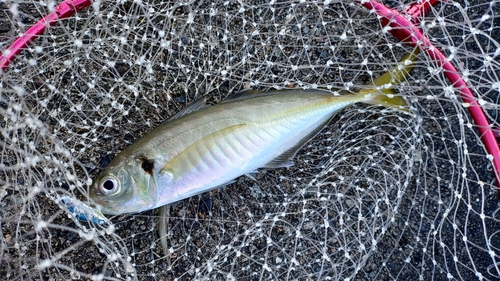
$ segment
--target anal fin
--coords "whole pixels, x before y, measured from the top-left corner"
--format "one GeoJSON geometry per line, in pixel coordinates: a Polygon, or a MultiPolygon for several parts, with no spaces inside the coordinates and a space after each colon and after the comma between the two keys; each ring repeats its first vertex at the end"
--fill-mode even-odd
{"type": "Polygon", "coordinates": [[[254,181],[258,181],[257,180],[254,176],[255,174],[259,174],[258,173],[257,169],[256,171],[250,172],[245,174],[245,176],[246,176],[252,180],[254,181]]]}
{"type": "Polygon", "coordinates": [[[313,138],[327,126],[334,115],[330,116],[323,122],[306,135],[301,139],[292,147],[286,151],[280,154],[276,157],[264,165],[264,168],[277,168],[290,167],[294,165],[293,159],[297,153],[307,142],[313,138]]]}

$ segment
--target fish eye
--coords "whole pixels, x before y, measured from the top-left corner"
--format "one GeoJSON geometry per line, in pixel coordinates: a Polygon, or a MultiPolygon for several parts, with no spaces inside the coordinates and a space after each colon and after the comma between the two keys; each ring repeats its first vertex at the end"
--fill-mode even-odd
{"type": "Polygon", "coordinates": [[[112,176],[109,176],[101,180],[100,188],[101,192],[105,194],[106,195],[112,195],[118,192],[120,188],[120,183],[118,179],[116,177],[112,176]]]}

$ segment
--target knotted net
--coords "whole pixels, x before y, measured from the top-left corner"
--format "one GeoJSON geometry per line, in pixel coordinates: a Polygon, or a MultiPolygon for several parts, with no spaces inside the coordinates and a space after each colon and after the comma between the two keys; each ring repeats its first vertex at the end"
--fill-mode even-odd
{"type": "MultiPolygon", "coordinates": [[[[422,52],[408,78],[395,88],[412,106],[412,115],[358,104],[339,112],[326,129],[302,148],[292,168],[263,169],[251,177],[241,177],[226,187],[178,202],[161,213],[155,210],[144,213],[109,217],[113,224],[104,226],[78,221],[63,206],[59,199],[64,195],[91,204],[87,196],[88,185],[118,152],[195,100],[205,96],[213,104],[242,89],[316,88],[358,90],[394,66],[412,49],[393,37],[374,12],[352,1],[136,1],[93,1],[91,6],[55,23],[25,49],[1,75],[0,90],[0,274],[7,280],[438,280],[494,280],[499,278],[500,230],[498,196],[491,159],[464,102],[437,62],[422,52]]],[[[434,6],[418,26],[457,69],[476,96],[494,130],[497,126],[500,85],[500,2],[496,1],[447,1],[434,6]]],[[[5,1],[0,2],[0,50],[4,50],[27,28],[56,7],[54,1],[5,1]]],[[[402,11],[411,2],[387,1],[386,5],[402,11]]]]}

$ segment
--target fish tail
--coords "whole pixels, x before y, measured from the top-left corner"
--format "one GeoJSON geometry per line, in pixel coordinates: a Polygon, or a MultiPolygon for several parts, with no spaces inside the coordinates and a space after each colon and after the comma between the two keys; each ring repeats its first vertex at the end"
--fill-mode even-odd
{"type": "Polygon", "coordinates": [[[416,49],[407,55],[391,70],[387,72],[373,81],[372,84],[375,88],[362,89],[357,94],[365,97],[366,103],[376,105],[381,105],[390,108],[398,109],[402,111],[409,112],[409,106],[404,98],[394,94],[393,87],[405,80],[407,76],[412,69],[416,60],[416,56],[418,53],[418,49],[416,49]]]}

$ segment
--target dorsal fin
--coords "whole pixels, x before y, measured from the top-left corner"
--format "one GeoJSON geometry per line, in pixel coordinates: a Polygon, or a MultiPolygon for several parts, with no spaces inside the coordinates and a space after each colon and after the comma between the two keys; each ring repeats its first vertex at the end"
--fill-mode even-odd
{"type": "Polygon", "coordinates": [[[174,120],[183,116],[199,110],[207,106],[206,103],[206,98],[204,97],[202,97],[192,103],[188,105],[184,108],[168,119],[170,121],[174,120]]]}
{"type": "Polygon", "coordinates": [[[229,96],[224,100],[219,103],[232,102],[262,96],[274,95],[279,94],[289,94],[298,93],[302,94],[319,93],[330,95],[332,95],[332,91],[324,89],[308,89],[306,90],[298,88],[291,89],[272,90],[268,91],[260,91],[253,89],[245,89],[235,93],[229,96]]]}
{"type": "Polygon", "coordinates": [[[258,90],[247,88],[249,89],[244,89],[228,96],[227,98],[220,102],[220,103],[231,102],[238,100],[242,100],[261,94],[266,93],[264,92],[259,92],[258,90]]]}

